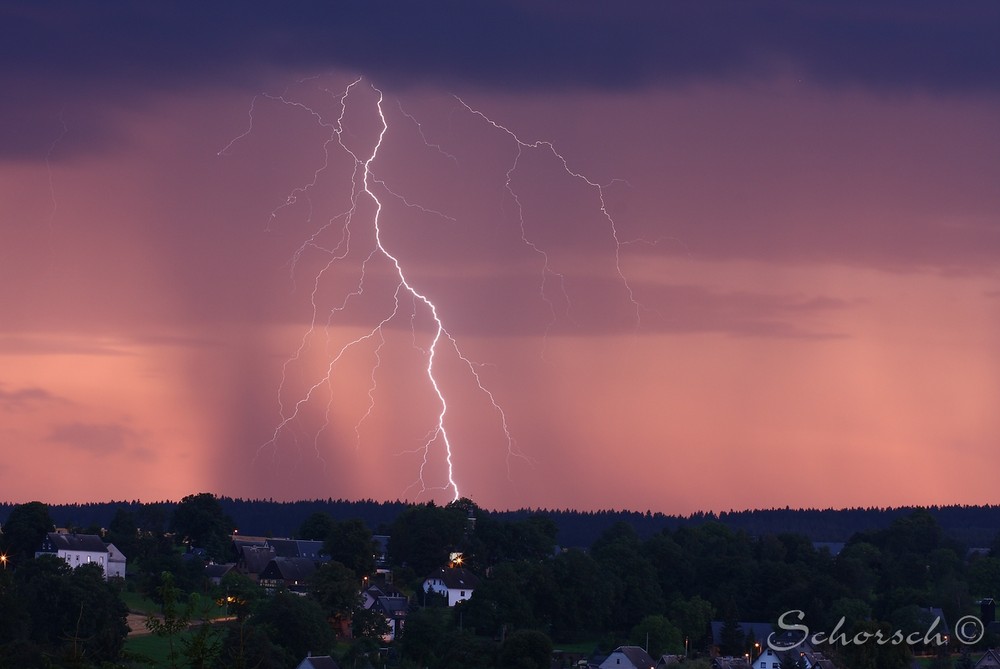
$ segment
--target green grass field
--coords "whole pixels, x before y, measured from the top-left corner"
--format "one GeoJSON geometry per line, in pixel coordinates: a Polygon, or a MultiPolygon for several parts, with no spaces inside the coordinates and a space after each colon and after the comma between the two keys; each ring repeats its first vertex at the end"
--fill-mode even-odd
{"type": "Polygon", "coordinates": [[[156,614],[160,612],[160,607],[154,601],[139,593],[125,591],[120,593],[121,598],[125,603],[129,610],[148,615],[156,614]]]}
{"type": "MultiPolygon", "coordinates": [[[[132,634],[128,637],[125,644],[125,651],[130,658],[134,658],[131,666],[138,668],[143,667],[170,667],[169,660],[170,643],[168,639],[151,634],[137,635],[132,634]]],[[[191,632],[183,632],[174,638],[174,648],[179,653],[183,651],[182,639],[189,638],[191,632]]]]}

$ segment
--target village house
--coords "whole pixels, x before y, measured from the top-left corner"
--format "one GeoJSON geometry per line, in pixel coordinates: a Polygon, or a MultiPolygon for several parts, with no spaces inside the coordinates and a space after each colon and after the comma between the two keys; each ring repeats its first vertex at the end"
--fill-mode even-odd
{"type": "Polygon", "coordinates": [[[107,578],[125,578],[127,561],[126,556],[112,543],[107,543],[108,555],[108,560],[106,572],[107,578]]]}
{"type": "Polygon", "coordinates": [[[750,665],[747,662],[747,657],[738,657],[726,656],[724,657],[716,657],[712,660],[711,669],[748,669],[750,665]]]}
{"type": "Polygon", "coordinates": [[[393,641],[402,630],[409,610],[409,601],[407,597],[390,583],[372,584],[362,591],[362,608],[377,611],[383,614],[389,629],[388,633],[383,636],[385,642],[393,641]]]}
{"type": "Polygon", "coordinates": [[[214,586],[218,586],[222,583],[222,579],[231,571],[235,569],[235,563],[228,563],[226,564],[210,564],[206,565],[204,573],[205,578],[214,586]]]}
{"type": "Polygon", "coordinates": [[[245,575],[254,580],[258,580],[259,575],[267,566],[270,561],[277,557],[275,550],[264,543],[240,541],[233,544],[237,555],[236,568],[237,572],[245,575]]]}
{"type": "Polygon", "coordinates": [[[403,596],[379,596],[370,608],[380,613],[385,617],[389,630],[383,637],[384,641],[388,642],[392,641],[402,632],[409,609],[409,602],[407,598],[403,596]]]}
{"type": "Polygon", "coordinates": [[[330,556],[322,553],[325,542],[313,540],[279,539],[275,538],[270,538],[266,540],[265,544],[273,549],[276,557],[293,558],[305,558],[313,560],[315,562],[326,562],[330,561],[330,556]]]}
{"type": "Polygon", "coordinates": [[[652,657],[643,648],[636,646],[620,646],[613,651],[608,657],[601,662],[600,669],[655,669],[655,663],[652,657]]]}
{"type": "Polygon", "coordinates": [[[450,567],[441,569],[425,579],[422,586],[425,593],[432,592],[446,596],[449,607],[455,606],[458,602],[471,598],[473,592],[479,583],[479,578],[463,567],[450,567]]]}
{"type": "Polygon", "coordinates": [[[112,553],[100,537],[96,535],[49,532],[45,537],[39,550],[35,554],[35,558],[44,555],[54,555],[65,561],[70,567],[75,568],[85,564],[99,564],[106,581],[111,576],[124,576],[126,559],[116,547],[114,551],[114,563],[111,562],[112,553]]]}
{"type": "Polygon", "coordinates": [[[265,568],[259,574],[259,584],[266,590],[270,592],[283,589],[302,594],[310,590],[312,577],[316,570],[316,562],[309,558],[297,558],[275,557],[269,561],[265,568]]]}
{"type": "Polygon", "coordinates": [[[774,650],[769,647],[764,647],[759,655],[755,659],[751,665],[752,669],[780,669],[783,662],[789,659],[796,662],[800,662],[805,669],[836,669],[834,663],[821,652],[815,651],[808,644],[804,643],[789,650],[774,650]]]}
{"type": "MultiPolygon", "coordinates": [[[[780,669],[782,660],[786,653],[792,651],[776,651],[766,645],[752,663],[752,669],[780,669]]],[[[798,655],[797,650],[794,655],[798,655]]]]}

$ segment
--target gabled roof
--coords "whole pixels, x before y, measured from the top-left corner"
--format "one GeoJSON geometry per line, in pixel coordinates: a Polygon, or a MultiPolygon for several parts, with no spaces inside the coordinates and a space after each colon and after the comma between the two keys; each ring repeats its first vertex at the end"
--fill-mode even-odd
{"type": "Polygon", "coordinates": [[[250,536],[233,536],[233,547],[236,553],[240,553],[245,546],[267,546],[267,538],[251,537],[250,536]]]}
{"type": "Polygon", "coordinates": [[[323,552],[324,546],[324,542],[311,540],[296,540],[297,548],[299,553],[299,557],[306,557],[318,561],[329,561],[329,556],[323,552]]]}
{"type": "Polygon", "coordinates": [[[300,557],[296,539],[269,539],[266,544],[273,549],[277,557],[288,558],[295,558],[300,557]]]}
{"type": "Polygon", "coordinates": [[[260,580],[279,580],[301,582],[306,581],[312,576],[316,569],[316,565],[313,560],[306,558],[294,558],[276,557],[271,560],[260,574],[260,580]]]}
{"type": "Polygon", "coordinates": [[[1000,666],[1000,654],[996,650],[990,649],[980,658],[974,666],[975,668],[984,667],[991,667],[1000,666]]]}
{"type": "Polygon", "coordinates": [[[382,596],[377,598],[376,602],[373,604],[373,608],[377,608],[388,616],[395,617],[405,616],[408,611],[409,605],[409,600],[405,597],[392,597],[382,596]]]}
{"type": "Polygon", "coordinates": [[[109,562],[126,562],[127,560],[126,556],[112,543],[105,544],[109,554],[109,562]]]}
{"type": "Polygon", "coordinates": [[[479,586],[480,579],[467,569],[460,567],[453,568],[443,568],[432,574],[428,579],[440,579],[448,589],[459,589],[472,590],[479,586]]]}
{"type": "Polygon", "coordinates": [[[204,576],[207,578],[221,578],[231,571],[236,566],[232,563],[222,564],[213,564],[205,565],[204,576]]]}
{"type": "Polygon", "coordinates": [[[616,653],[620,653],[624,655],[633,666],[639,669],[652,669],[656,663],[651,657],[643,648],[636,646],[621,646],[614,650],[608,659],[616,653]]]}
{"type": "Polygon", "coordinates": [[[830,659],[825,657],[822,653],[816,652],[805,652],[803,655],[812,669],[836,669],[835,664],[830,659]]]}
{"type": "Polygon", "coordinates": [[[717,657],[712,662],[712,667],[715,669],[747,669],[748,665],[744,657],[717,657]]]}
{"type": "Polygon", "coordinates": [[[368,595],[375,599],[379,597],[404,597],[403,593],[392,585],[387,583],[379,583],[381,584],[370,585],[365,591],[368,595]]]}
{"type": "Polygon", "coordinates": [[[324,542],[312,540],[280,539],[269,539],[266,544],[273,548],[277,557],[296,558],[309,558],[315,560],[320,560],[325,559],[319,555],[323,549],[324,542]]]}
{"type": "Polygon", "coordinates": [[[87,534],[64,534],[53,532],[46,534],[46,542],[43,543],[43,551],[45,551],[45,544],[51,547],[51,551],[56,552],[61,550],[107,554],[108,550],[107,547],[99,536],[87,534]]]}
{"type": "Polygon", "coordinates": [[[339,666],[333,658],[329,656],[309,656],[302,661],[295,669],[339,669],[339,666]]]}
{"type": "Polygon", "coordinates": [[[242,566],[248,573],[259,574],[275,556],[274,550],[268,546],[260,545],[242,545],[239,550],[239,560],[242,566]]]}

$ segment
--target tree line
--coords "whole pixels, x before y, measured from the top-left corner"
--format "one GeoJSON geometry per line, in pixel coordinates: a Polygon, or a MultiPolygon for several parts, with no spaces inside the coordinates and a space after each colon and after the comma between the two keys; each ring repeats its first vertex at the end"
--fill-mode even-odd
{"type": "MultiPolygon", "coordinates": [[[[205,561],[233,562],[231,531],[236,524],[220,498],[204,493],[187,497],[171,508],[158,505],[119,505],[106,526],[73,529],[102,535],[129,556],[129,575],[124,583],[108,584],[93,568],[70,570],[60,560],[32,557],[54,522],[48,506],[37,502],[13,507],[3,525],[0,548],[8,561],[0,582],[0,666],[149,667],[123,652],[125,613],[119,593],[122,588],[146,594],[162,607],[150,631],[171,640],[171,666],[225,669],[232,667],[293,667],[308,652],[335,652],[344,662],[430,669],[548,667],[553,646],[580,643],[607,652],[624,642],[648,646],[651,652],[704,656],[713,644],[709,622],[724,623],[718,651],[739,657],[762,641],[737,632],[738,621],[772,622],[785,611],[800,610],[812,630],[831,630],[843,618],[847,634],[876,629],[918,631],[930,626],[928,607],[940,607],[949,621],[977,611],[976,600],[1000,595],[1000,542],[995,534],[986,553],[969,554],[965,545],[944,529],[931,510],[920,508],[898,516],[885,527],[855,532],[837,554],[816,546],[807,534],[788,531],[753,534],[705,513],[700,523],[664,524],[645,535],[628,522],[615,520],[584,547],[559,548],[559,523],[552,513],[534,512],[511,515],[485,511],[466,498],[447,505],[408,505],[376,529],[360,518],[337,518],[321,508],[312,510],[289,535],[322,541],[329,559],[316,570],[307,597],[281,591],[268,596],[253,580],[232,571],[215,587],[205,577],[205,561]],[[412,601],[402,636],[384,653],[385,618],[361,607],[359,590],[376,579],[374,532],[388,534],[393,584],[412,601]],[[454,553],[482,580],[471,599],[451,608],[421,590],[422,579],[448,564],[454,553]],[[219,605],[233,618],[222,624],[208,622],[219,605]]],[[[905,667],[911,648],[867,646],[833,649],[848,667],[905,667]]]]}
{"type": "MultiPolygon", "coordinates": [[[[836,509],[767,509],[694,513],[683,515],[621,510],[581,511],[566,509],[523,509],[489,512],[506,521],[517,521],[535,514],[544,514],[556,523],[558,545],[568,547],[589,547],[606,529],[619,522],[629,523],[644,540],[666,527],[672,529],[716,521],[735,530],[743,530],[754,536],[794,531],[815,541],[845,542],[858,532],[885,529],[894,521],[913,512],[917,507],[869,507],[836,509]]],[[[338,519],[357,518],[374,530],[385,530],[410,504],[399,500],[389,501],[329,499],[286,502],[263,499],[218,497],[223,510],[242,533],[263,536],[292,536],[310,514],[322,512],[338,519]]],[[[50,514],[60,526],[89,527],[107,527],[119,508],[127,508],[155,531],[170,517],[177,503],[169,501],[147,502],[133,500],[80,504],[49,505],[50,514]]],[[[988,547],[1000,529],[1000,505],[952,505],[924,507],[946,533],[970,547],[988,547]]],[[[0,523],[4,522],[17,503],[0,503],[0,523]]]]}

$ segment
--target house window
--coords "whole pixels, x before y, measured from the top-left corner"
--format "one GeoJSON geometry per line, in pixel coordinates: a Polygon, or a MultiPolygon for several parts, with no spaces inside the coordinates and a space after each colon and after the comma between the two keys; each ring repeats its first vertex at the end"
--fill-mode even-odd
{"type": "Polygon", "coordinates": [[[460,591],[460,597],[465,597],[466,594],[464,590],[460,591]]]}

